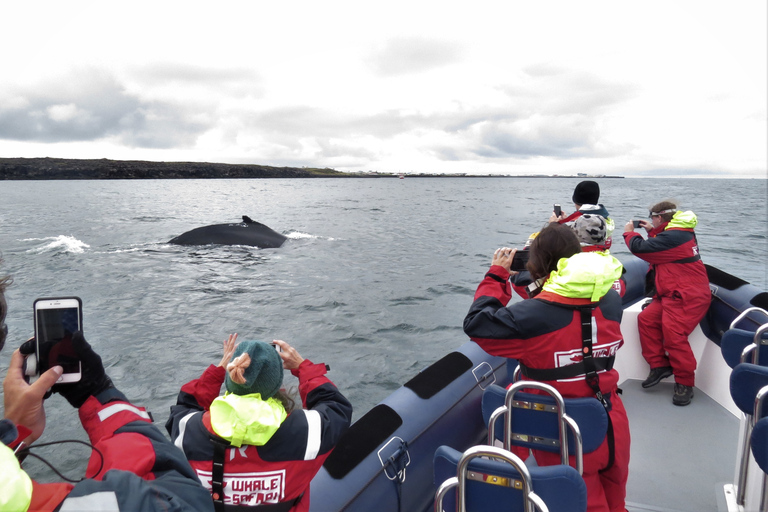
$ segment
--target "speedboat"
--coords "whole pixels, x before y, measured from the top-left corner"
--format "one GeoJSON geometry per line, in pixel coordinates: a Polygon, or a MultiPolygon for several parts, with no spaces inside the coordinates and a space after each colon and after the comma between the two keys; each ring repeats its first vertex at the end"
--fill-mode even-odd
{"type": "MultiPolygon", "coordinates": [[[[622,326],[624,345],[616,357],[615,366],[621,378],[620,386],[631,427],[631,455],[627,497],[628,512],[744,512],[759,509],[763,474],[752,458],[747,461],[749,479],[737,490],[742,445],[747,417],[733,402],[729,386],[731,368],[724,360],[719,343],[736,319],[741,329],[755,331],[768,320],[757,308],[768,310],[768,293],[717,268],[707,266],[713,299],[708,313],[689,339],[698,363],[693,402],[684,408],[672,405],[673,379],[646,390],[640,385],[650,371],[641,354],[636,319],[646,301],[645,292],[646,263],[632,256],[624,258],[624,312],[622,326]]],[[[445,445],[461,451],[486,442],[487,428],[480,411],[483,391],[492,383],[506,387],[512,380],[516,362],[489,355],[470,340],[423,370],[353,423],[311,484],[309,509],[313,512],[360,511],[391,511],[420,512],[432,510],[438,484],[433,477],[433,458],[438,447],[445,445]]]]}

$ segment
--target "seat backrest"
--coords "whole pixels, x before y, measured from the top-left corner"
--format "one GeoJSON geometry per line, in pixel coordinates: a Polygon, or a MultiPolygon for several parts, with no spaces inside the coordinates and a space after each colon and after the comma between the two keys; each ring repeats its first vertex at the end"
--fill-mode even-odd
{"type": "Polygon", "coordinates": [[[755,425],[752,431],[751,438],[751,450],[755,460],[764,473],[768,473],[768,417],[759,420],[755,425]]]}
{"type": "MultiPolygon", "coordinates": [[[[557,440],[559,431],[557,414],[550,412],[556,403],[556,399],[550,396],[517,391],[514,395],[515,401],[542,404],[550,407],[514,408],[512,416],[512,432],[521,435],[557,440]]],[[[581,433],[584,453],[591,453],[603,443],[608,429],[608,417],[604,407],[595,397],[564,399],[566,414],[576,422],[581,433]]],[[[487,426],[491,416],[496,409],[505,405],[507,390],[497,385],[488,387],[483,393],[481,407],[484,420],[487,426]]],[[[511,436],[513,445],[555,452],[561,451],[558,445],[527,441],[517,436],[511,436]]],[[[504,416],[495,420],[495,435],[498,440],[504,441],[504,416]]],[[[568,434],[568,451],[572,454],[576,452],[575,437],[569,429],[568,434]]]]}
{"type": "MultiPolygon", "coordinates": [[[[762,387],[768,386],[768,367],[757,365],[750,363],[740,363],[732,370],[730,378],[730,390],[731,396],[739,409],[747,415],[753,415],[756,396],[762,387]]],[[[761,418],[765,413],[759,415],[761,418]]]]}
{"type": "MultiPolygon", "coordinates": [[[[467,469],[463,494],[465,510],[488,512],[501,510],[515,512],[530,511],[532,501],[526,499],[526,477],[532,491],[550,512],[586,512],[587,496],[586,486],[583,479],[573,467],[560,465],[541,467],[526,467],[523,461],[510,452],[496,447],[483,446],[473,447],[463,453],[446,446],[440,446],[436,452],[434,458],[434,480],[436,488],[454,477],[453,486],[458,487],[459,468],[462,457],[467,457],[465,461],[467,469]],[[478,458],[489,453],[503,454],[505,461],[490,459],[478,458]]],[[[442,502],[442,510],[452,512],[460,509],[456,507],[458,489],[453,492],[450,482],[445,490],[442,502]]],[[[436,511],[439,504],[436,499],[436,511]]]]}
{"type": "MultiPolygon", "coordinates": [[[[732,369],[741,362],[742,354],[745,348],[753,344],[756,336],[756,332],[735,328],[731,328],[723,334],[720,342],[721,352],[725,361],[732,369]]],[[[761,344],[767,341],[764,335],[765,330],[761,330],[757,339],[764,341],[757,347],[758,353],[758,359],[757,364],[764,366],[768,366],[768,346],[761,344]]],[[[754,362],[751,358],[747,362],[754,362]]]]}

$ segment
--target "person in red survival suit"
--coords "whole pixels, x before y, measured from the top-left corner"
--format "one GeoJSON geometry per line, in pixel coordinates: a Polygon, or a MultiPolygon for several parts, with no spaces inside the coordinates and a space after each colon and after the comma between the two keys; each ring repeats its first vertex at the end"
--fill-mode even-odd
{"type": "Polygon", "coordinates": [[[224,341],[224,354],[218,366],[210,365],[199,378],[183,385],[166,426],[174,443],[182,449],[202,482],[210,491],[217,511],[263,506],[272,511],[309,511],[309,483],[351,423],[352,405],[325,375],[327,367],[302,358],[294,348],[282,340],[274,340],[272,344],[259,341],[245,341],[235,345],[237,337],[235,333],[224,341]],[[292,402],[281,390],[284,367],[299,379],[299,391],[305,409],[292,410],[292,402]],[[226,383],[227,394],[219,396],[222,383],[226,383]]]}
{"type": "MultiPolygon", "coordinates": [[[[12,354],[7,374],[3,382],[4,400],[3,418],[0,423],[0,511],[102,510],[131,512],[138,511],[190,511],[209,512],[213,510],[207,490],[201,484],[180,450],[173,446],[153,424],[148,411],[131,403],[114,386],[104,370],[101,359],[78,330],[73,337],[73,346],[82,363],[82,378],[78,383],[54,385],[62,373],[62,366],[55,366],[44,373],[31,386],[24,378],[24,355],[34,354],[34,340],[28,341],[12,354]],[[19,463],[30,450],[30,445],[43,434],[46,418],[43,402],[50,389],[63,396],[73,407],[78,408],[81,421],[94,448],[87,466],[85,478],[76,483],[37,483],[28,476],[19,463]]],[[[3,294],[7,279],[0,280],[0,349],[7,332],[4,322],[6,308],[3,294]]]]}
{"type": "Polygon", "coordinates": [[[642,353],[650,367],[650,373],[641,386],[649,389],[671,375],[675,377],[673,404],[683,406],[688,405],[692,400],[695,381],[696,361],[687,338],[705,315],[711,302],[708,274],[700,256],[694,229],[697,224],[696,215],[690,211],[678,211],[675,202],[663,201],[651,207],[651,222],[641,220],[640,224],[648,233],[647,241],[635,231],[632,220],[625,225],[624,240],[632,254],[650,263],[649,272],[655,273],[653,299],[638,316],[638,327],[642,353]]]}
{"type": "MultiPolygon", "coordinates": [[[[623,311],[621,300],[611,285],[620,276],[623,266],[612,256],[597,252],[582,252],[580,243],[571,229],[558,223],[545,227],[531,244],[528,267],[535,279],[546,278],[541,291],[534,298],[507,305],[512,295],[508,279],[510,266],[515,251],[503,247],[494,253],[491,267],[476,291],[474,301],[464,321],[464,332],[491,355],[518,359],[524,379],[540,381],[552,385],[566,398],[597,397],[608,410],[610,421],[609,434],[598,450],[584,456],[584,477],[587,487],[589,512],[625,512],[626,485],[628,474],[630,443],[629,425],[625,409],[617,392],[618,372],[612,368],[616,353],[623,343],[620,324],[623,311]],[[587,340],[582,331],[582,321],[592,326],[591,340],[587,340]],[[588,344],[594,367],[581,357],[588,344]]],[[[561,463],[558,454],[533,450],[538,465],[553,465],[561,463]]]]}

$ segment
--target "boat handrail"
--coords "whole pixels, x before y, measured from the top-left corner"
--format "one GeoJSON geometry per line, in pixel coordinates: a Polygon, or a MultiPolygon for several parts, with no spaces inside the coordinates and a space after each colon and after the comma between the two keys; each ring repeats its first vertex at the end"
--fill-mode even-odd
{"type": "Polygon", "coordinates": [[[747,316],[750,312],[762,312],[768,319],[768,311],[762,308],[758,307],[751,307],[746,309],[734,319],[730,325],[731,330],[732,329],[736,328],[736,325],[747,316]]]}

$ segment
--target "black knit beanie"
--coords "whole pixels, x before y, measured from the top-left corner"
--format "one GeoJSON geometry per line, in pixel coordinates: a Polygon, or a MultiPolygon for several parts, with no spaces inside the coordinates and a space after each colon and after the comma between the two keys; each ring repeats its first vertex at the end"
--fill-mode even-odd
{"type": "Polygon", "coordinates": [[[575,187],[572,198],[573,203],[581,205],[588,204],[598,204],[600,193],[600,189],[598,183],[594,181],[582,181],[575,187]]]}

